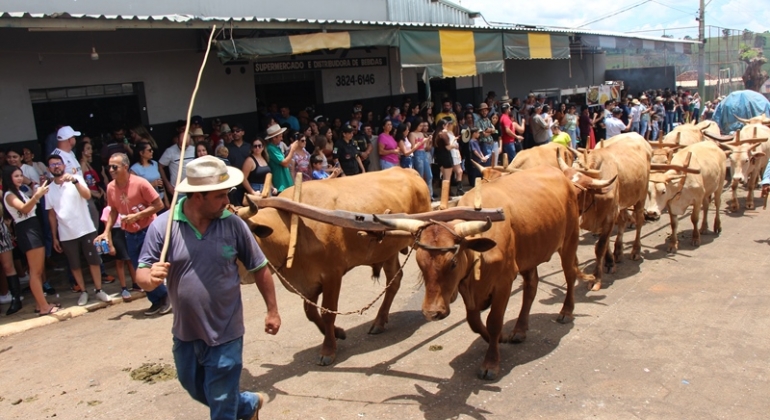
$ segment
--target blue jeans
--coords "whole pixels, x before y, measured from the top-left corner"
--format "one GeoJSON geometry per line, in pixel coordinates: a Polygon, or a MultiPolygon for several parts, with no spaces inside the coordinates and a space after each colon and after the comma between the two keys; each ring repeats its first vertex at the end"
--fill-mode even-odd
{"type": "Polygon", "coordinates": [[[256,394],[249,392],[239,392],[239,384],[242,368],[242,356],[243,342],[242,337],[217,346],[208,346],[203,340],[197,340],[190,342],[182,341],[174,337],[172,350],[177,371],[179,382],[192,398],[210,408],[210,419],[241,419],[250,418],[256,410],[259,402],[256,394]]]}
{"type": "Polygon", "coordinates": [[[676,113],[673,111],[666,111],[666,115],[664,129],[664,133],[666,134],[673,130],[673,124],[675,120],[676,113]]]}
{"type": "Polygon", "coordinates": [[[631,132],[641,133],[640,132],[640,122],[638,121],[631,123],[631,132]]]}
{"type": "Polygon", "coordinates": [[[407,169],[411,169],[412,167],[413,161],[412,156],[401,156],[400,159],[400,167],[407,169]]]}
{"type": "MultiPolygon", "coordinates": [[[[135,269],[138,267],[138,261],[145,238],[147,229],[146,228],[135,233],[125,232],[128,253],[132,264],[135,269]]],[[[153,290],[145,293],[148,299],[152,304],[159,303],[166,297],[168,292],[165,285],[161,285],[153,290]]]]}
{"type": "Polygon", "coordinates": [[[651,122],[652,128],[652,135],[650,139],[652,141],[656,141],[658,137],[660,129],[660,121],[653,121],[651,122]]]}
{"type": "Polygon", "coordinates": [[[496,143],[479,142],[479,146],[481,151],[484,156],[489,156],[489,158],[486,162],[480,163],[482,166],[487,167],[492,166],[493,152],[494,144],[496,143]]]}
{"type": "Polygon", "coordinates": [[[571,139],[571,147],[573,148],[577,148],[578,139],[577,130],[578,129],[572,129],[567,131],[571,139]]]}
{"type": "Polygon", "coordinates": [[[382,170],[388,169],[394,167],[398,166],[397,165],[391,162],[380,159],[380,165],[382,170]]]}
{"type": "Polygon", "coordinates": [[[516,151],[514,143],[508,143],[510,144],[505,144],[504,143],[503,148],[504,154],[505,152],[508,157],[508,159],[509,165],[511,161],[512,162],[516,155],[516,151]]]}
{"type": "Polygon", "coordinates": [[[650,121],[642,120],[640,123],[640,125],[639,134],[646,138],[646,134],[648,129],[648,125],[650,121]]]}
{"type": "Polygon", "coordinates": [[[413,162],[414,168],[421,176],[428,186],[431,197],[433,196],[433,185],[432,187],[433,179],[432,172],[430,164],[430,155],[423,150],[418,150],[413,153],[413,162]]]}

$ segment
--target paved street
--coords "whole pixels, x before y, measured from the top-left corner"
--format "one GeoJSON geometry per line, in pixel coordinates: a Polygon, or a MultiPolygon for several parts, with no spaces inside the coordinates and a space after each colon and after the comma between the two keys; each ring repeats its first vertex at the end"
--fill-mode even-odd
{"type": "MultiPolygon", "coordinates": [[[[766,285],[770,264],[770,211],[765,211],[759,210],[722,215],[723,235],[704,234],[701,248],[690,247],[691,227],[689,215],[680,221],[680,252],[668,256],[664,242],[669,228],[668,215],[643,227],[643,261],[622,261],[615,275],[606,275],[602,291],[588,293],[584,284],[579,284],[574,323],[564,325],[554,322],[565,293],[557,255],[539,270],[541,278],[526,343],[501,346],[502,370],[498,381],[477,380],[476,373],[487,344],[467,328],[461,299],[454,303],[450,317],[429,324],[420,313],[422,294],[414,261],[407,263],[403,285],[393,305],[387,332],[376,336],[366,334],[376,311],[336,319],[347,332],[347,340],[339,342],[336,364],[320,368],[315,363],[322,336],[304,317],[300,299],[278,286],[283,325],[277,337],[263,333],[264,304],[254,285],[243,287],[247,323],[242,387],[269,393],[270,400],[261,413],[261,419],[496,419],[529,418],[766,419],[769,371],[767,350],[770,346],[770,312],[766,285]]],[[[209,416],[206,408],[190,399],[175,380],[150,384],[131,379],[129,372],[145,363],[171,363],[171,316],[145,318],[146,299],[139,299],[0,339],[0,419],[200,419],[209,416]]],[[[345,276],[340,310],[359,309],[377,295],[383,286],[369,280],[370,269],[359,268],[345,276]]],[[[520,281],[516,282],[506,315],[505,331],[513,329],[521,301],[520,281]]],[[[593,269],[593,235],[584,233],[579,253],[584,268],[593,269]]],[[[14,321],[3,315],[0,324],[14,321]]]]}

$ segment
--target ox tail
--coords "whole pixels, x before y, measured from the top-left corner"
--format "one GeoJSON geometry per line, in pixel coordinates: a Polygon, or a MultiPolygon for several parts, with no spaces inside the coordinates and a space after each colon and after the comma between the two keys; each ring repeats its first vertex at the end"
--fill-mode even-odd
{"type": "Polygon", "coordinates": [[[375,264],[371,266],[372,268],[372,280],[379,282],[377,281],[379,281],[383,266],[383,264],[375,264]]]}

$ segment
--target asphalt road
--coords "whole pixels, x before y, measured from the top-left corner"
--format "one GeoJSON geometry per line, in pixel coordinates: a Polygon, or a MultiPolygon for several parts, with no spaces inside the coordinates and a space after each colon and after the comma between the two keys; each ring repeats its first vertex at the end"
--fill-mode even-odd
{"type": "MultiPolygon", "coordinates": [[[[322,336],[303,316],[300,299],[278,286],[283,327],[277,337],[263,333],[264,305],[254,285],[243,287],[247,323],[242,388],[269,393],[270,400],[261,413],[261,419],[493,419],[528,418],[767,419],[770,369],[768,365],[770,314],[766,284],[770,251],[770,212],[760,210],[723,215],[723,234],[706,234],[699,249],[689,245],[691,226],[688,215],[680,221],[680,251],[674,256],[664,252],[669,217],[644,225],[643,260],[620,263],[617,274],[606,275],[602,291],[589,292],[579,284],[574,323],[563,325],[555,322],[565,291],[557,257],[540,267],[541,283],[533,306],[527,342],[501,346],[502,368],[499,379],[491,382],[475,378],[487,345],[466,326],[461,299],[454,303],[450,317],[438,322],[426,322],[420,311],[422,292],[413,260],[406,265],[404,283],[393,305],[387,332],[375,336],[366,334],[375,312],[338,318],[337,325],[347,329],[347,340],[339,341],[337,363],[326,368],[315,364],[322,336]]],[[[0,339],[0,419],[207,419],[208,410],[188,397],[176,380],[149,384],[131,379],[129,372],[145,363],[171,363],[171,317],[143,317],[146,299],[113,306],[69,320],[0,339]]],[[[382,285],[371,282],[368,269],[359,268],[348,274],[343,283],[340,310],[359,309],[378,294],[382,285]]],[[[521,300],[520,280],[516,282],[506,315],[505,331],[513,329],[521,300]]],[[[584,233],[579,252],[583,266],[592,269],[594,237],[584,233]]]]}

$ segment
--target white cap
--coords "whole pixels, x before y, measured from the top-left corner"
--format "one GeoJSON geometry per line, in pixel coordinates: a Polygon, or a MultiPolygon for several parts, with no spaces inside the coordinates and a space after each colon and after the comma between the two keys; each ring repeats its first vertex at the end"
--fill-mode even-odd
{"type": "Polygon", "coordinates": [[[57,140],[60,141],[65,141],[73,137],[82,135],[80,131],[75,131],[72,127],[68,126],[63,126],[65,127],[60,128],[57,133],[57,140]]]}

